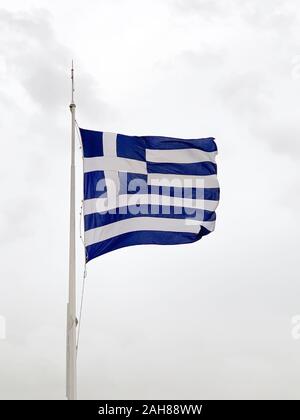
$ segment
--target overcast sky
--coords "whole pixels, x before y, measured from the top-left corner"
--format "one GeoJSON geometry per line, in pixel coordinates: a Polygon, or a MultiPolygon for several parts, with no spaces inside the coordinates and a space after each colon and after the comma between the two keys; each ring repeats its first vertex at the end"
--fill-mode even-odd
{"type": "MultiPolygon", "coordinates": [[[[215,233],[193,244],[173,247],[143,246],[121,249],[89,262],[78,358],[78,398],[115,399],[300,398],[300,341],[292,337],[292,317],[300,313],[299,224],[300,103],[300,3],[296,0],[96,0],[83,1],[1,0],[0,23],[1,239],[0,317],[6,321],[6,339],[0,340],[0,399],[63,399],[65,394],[65,336],[68,266],[69,165],[70,153],[70,63],[75,60],[77,120],[81,127],[136,135],[151,134],[181,137],[215,137],[219,148],[218,163],[221,196],[215,233]]],[[[83,268],[83,248],[78,240],[78,292],[81,288],[83,268]]],[[[78,207],[81,199],[81,151],[77,147],[78,207]]]]}

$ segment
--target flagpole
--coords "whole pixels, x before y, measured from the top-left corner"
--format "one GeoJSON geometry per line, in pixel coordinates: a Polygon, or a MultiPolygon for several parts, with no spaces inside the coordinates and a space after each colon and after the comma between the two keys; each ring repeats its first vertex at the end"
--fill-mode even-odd
{"type": "Polygon", "coordinates": [[[71,75],[72,87],[71,103],[70,106],[72,127],[71,130],[71,157],[70,190],[70,221],[69,244],[69,286],[68,293],[67,316],[67,335],[66,364],[66,395],[68,400],[77,400],[77,383],[76,360],[76,327],[77,323],[76,314],[76,250],[75,227],[75,110],[76,106],[74,102],[74,75],[73,60],[72,63],[71,75]]]}

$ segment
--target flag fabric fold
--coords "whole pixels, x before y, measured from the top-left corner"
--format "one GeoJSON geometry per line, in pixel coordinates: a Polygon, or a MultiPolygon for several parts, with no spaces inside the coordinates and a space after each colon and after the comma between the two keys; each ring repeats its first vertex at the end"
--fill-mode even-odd
{"type": "Polygon", "coordinates": [[[173,245],[195,242],[214,230],[220,191],[217,176],[217,167],[215,162],[217,147],[214,138],[181,139],[153,136],[134,136],[80,129],[83,151],[84,191],[83,213],[84,217],[84,239],[86,251],[86,260],[90,261],[96,257],[119,248],[135,245],[148,244],[173,245]]]}

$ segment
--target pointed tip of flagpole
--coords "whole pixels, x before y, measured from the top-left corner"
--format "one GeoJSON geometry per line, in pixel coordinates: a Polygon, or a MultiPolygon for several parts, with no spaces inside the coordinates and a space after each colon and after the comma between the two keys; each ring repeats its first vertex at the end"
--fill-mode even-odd
{"type": "Polygon", "coordinates": [[[71,100],[71,105],[69,106],[74,106],[75,108],[74,97],[75,88],[74,85],[74,61],[72,58],[71,67],[71,79],[72,83],[71,100]]]}

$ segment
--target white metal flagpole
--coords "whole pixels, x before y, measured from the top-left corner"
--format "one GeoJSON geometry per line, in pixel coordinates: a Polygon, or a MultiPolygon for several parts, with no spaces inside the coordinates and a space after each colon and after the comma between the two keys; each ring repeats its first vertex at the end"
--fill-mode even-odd
{"type": "Polygon", "coordinates": [[[76,349],[76,327],[77,323],[76,314],[76,249],[75,226],[75,110],[76,106],[74,103],[74,77],[73,60],[72,63],[71,75],[72,85],[72,92],[70,108],[72,124],[71,135],[71,164],[70,197],[70,222],[69,245],[69,287],[68,294],[67,317],[67,339],[66,360],[67,364],[66,369],[66,393],[68,400],[77,400],[77,394],[76,349]]]}

